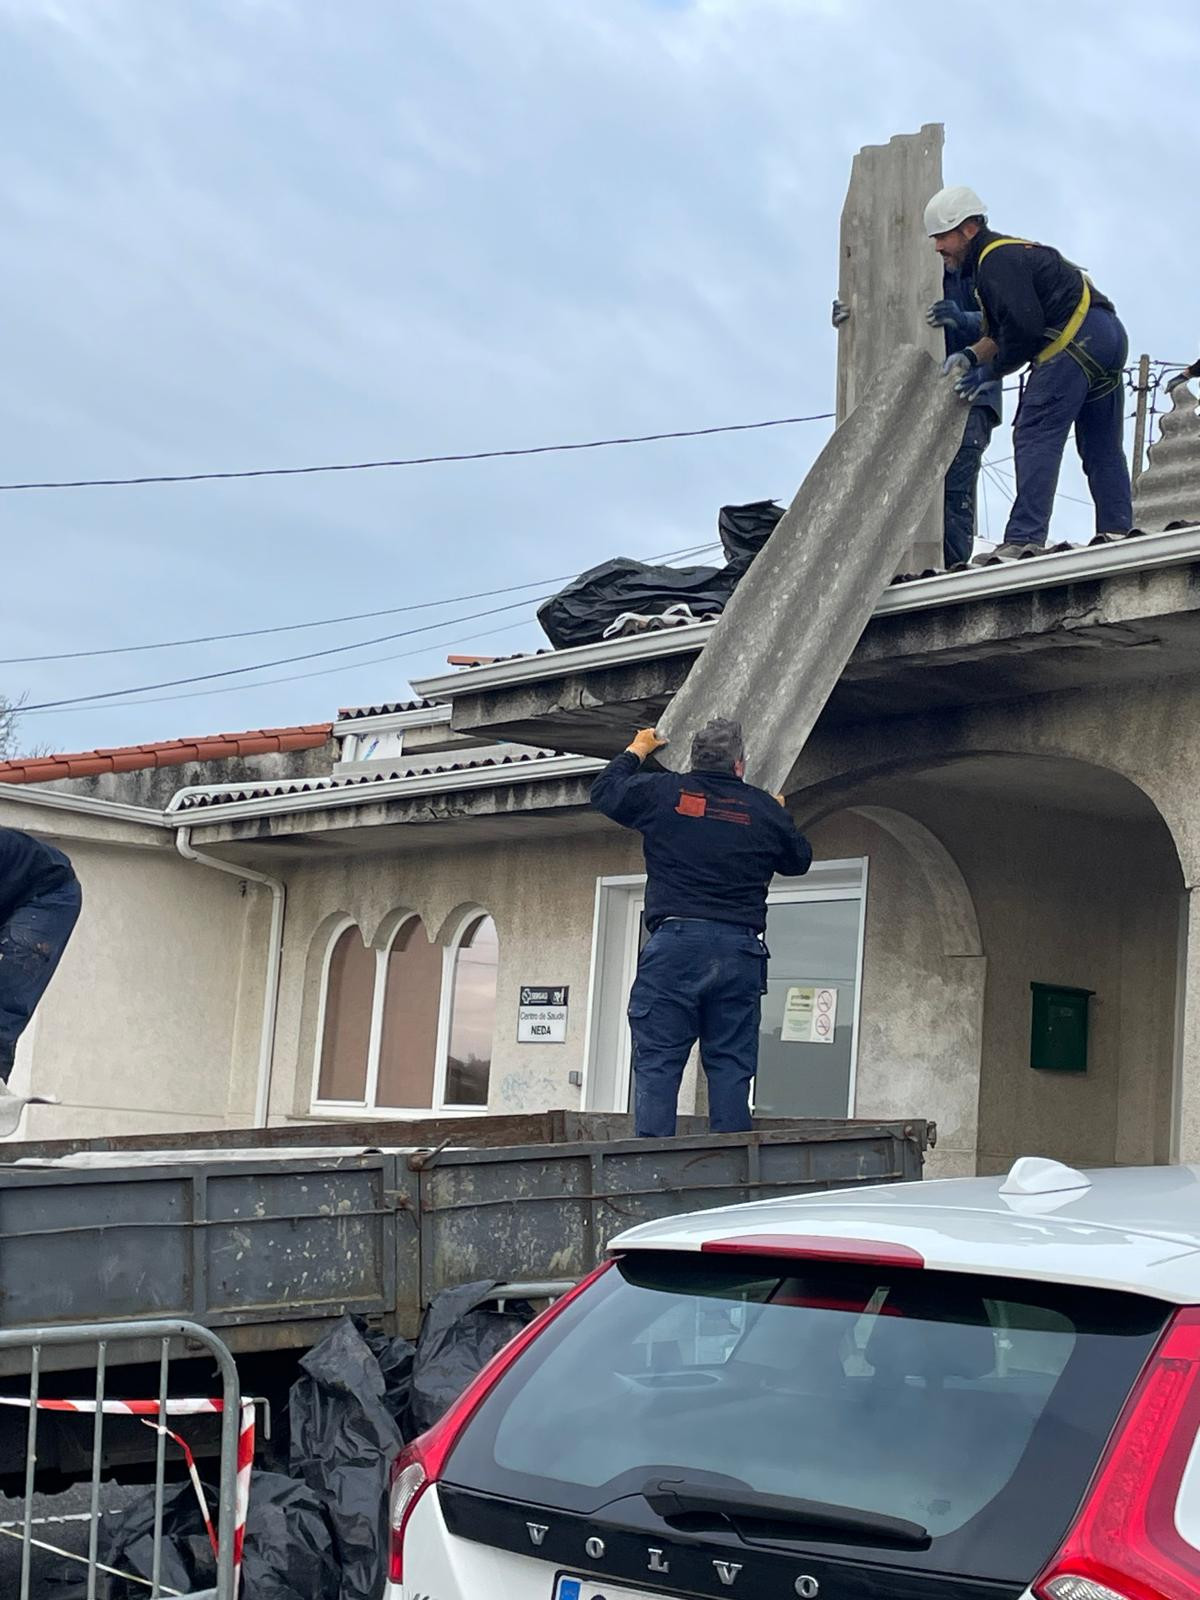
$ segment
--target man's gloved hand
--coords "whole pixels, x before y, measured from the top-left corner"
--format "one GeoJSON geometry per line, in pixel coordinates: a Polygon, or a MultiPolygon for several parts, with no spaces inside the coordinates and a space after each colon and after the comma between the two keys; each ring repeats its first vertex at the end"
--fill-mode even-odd
{"type": "Polygon", "coordinates": [[[851,308],[839,299],[835,298],[832,304],[832,324],[836,330],[847,322],[851,315],[851,308]]]}
{"type": "Polygon", "coordinates": [[[971,401],[982,387],[993,380],[991,363],[980,363],[973,350],[967,349],[948,357],[942,366],[942,374],[952,380],[956,394],[964,401],[971,401]]]}
{"type": "Polygon", "coordinates": [[[962,330],[962,319],[965,314],[955,302],[945,298],[932,303],[926,313],[926,321],[929,326],[935,328],[951,328],[957,330],[962,330]]]}
{"type": "Polygon", "coordinates": [[[781,793],[776,793],[774,797],[780,806],[786,809],[786,804],[787,804],[785,796],[781,793]]]}
{"type": "Polygon", "coordinates": [[[666,746],[669,741],[660,736],[655,728],[647,728],[639,731],[627,748],[631,752],[637,755],[639,760],[643,761],[657,750],[666,746]]]}
{"type": "Polygon", "coordinates": [[[982,313],[965,309],[948,299],[942,299],[931,305],[926,312],[926,322],[932,328],[949,328],[971,341],[978,338],[982,331],[982,313]]]}

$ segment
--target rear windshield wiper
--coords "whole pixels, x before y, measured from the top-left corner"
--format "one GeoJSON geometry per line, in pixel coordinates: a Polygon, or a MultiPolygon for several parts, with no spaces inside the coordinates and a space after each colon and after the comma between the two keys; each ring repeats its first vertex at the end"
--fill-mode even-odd
{"type": "Polygon", "coordinates": [[[732,1521],[742,1518],[789,1524],[887,1542],[913,1548],[926,1547],[930,1541],[929,1529],[917,1523],[890,1515],[828,1503],[766,1494],[741,1486],[719,1486],[656,1478],[646,1483],[640,1493],[655,1512],[666,1518],[693,1513],[716,1513],[732,1521]]]}

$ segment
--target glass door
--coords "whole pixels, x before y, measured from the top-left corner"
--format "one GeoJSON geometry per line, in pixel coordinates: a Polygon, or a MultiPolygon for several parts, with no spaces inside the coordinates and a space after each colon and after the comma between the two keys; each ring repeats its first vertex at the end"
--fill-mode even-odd
{"type": "MultiPolygon", "coordinates": [[[[767,940],[771,952],[762,1015],[755,1111],[759,1116],[840,1118],[852,1114],[867,863],[864,859],[817,862],[802,883],[781,879],[769,894],[767,940]]],[[[599,881],[584,1106],[597,1110],[624,1110],[630,1106],[631,1056],[626,1006],[645,932],[643,924],[644,878],[632,876],[599,881]]]]}
{"type": "Polygon", "coordinates": [[[852,1114],[863,906],[861,891],[842,891],[823,897],[778,893],[769,901],[766,939],[770,952],[766,994],[763,999],[754,1108],[759,1116],[839,1118],[852,1114]]]}

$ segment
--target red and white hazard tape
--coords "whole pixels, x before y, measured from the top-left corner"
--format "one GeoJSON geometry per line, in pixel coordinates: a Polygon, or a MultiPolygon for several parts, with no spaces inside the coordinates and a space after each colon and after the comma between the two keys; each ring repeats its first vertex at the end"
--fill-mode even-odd
{"type": "MultiPolygon", "coordinates": [[[[167,1399],[163,1405],[157,1400],[80,1400],[38,1399],[37,1410],[95,1415],[98,1409],[104,1414],[134,1416],[174,1440],[181,1447],[214,1553],[219,1552],[217,1535],[191,1450],[180,1435],[156,1421],[159,1416],[189,1416],[224,1412],[225,1406],[222,1399],[167,1399]]],[[[253,1400],[241,1400],[237,1455],[237,1471],[234,1528],[234,1554],[235,1584],[240,1580],[255,1442],[255,1408],[253,1400]]],[[[28,1397],[0,1397],[0,1405],[29,1409],[31,1402],[28,1397]]]]}

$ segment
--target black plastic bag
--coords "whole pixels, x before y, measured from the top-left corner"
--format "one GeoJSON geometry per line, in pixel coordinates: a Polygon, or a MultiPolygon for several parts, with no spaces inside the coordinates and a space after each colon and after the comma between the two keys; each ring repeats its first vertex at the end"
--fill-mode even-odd
{"type": "Polygon", "coordinates": [[[410,1421],[412,1376],[416,1347],[412,1342],[399,1336],[391,1338],[383,1334],[368,1329],[364,1323],[356,1319],[355,1324],[378,1362],[385,1382],[384,1404],[403,1437],[407,1439],[414,1436],[410,1421]]]}
{"type": "Polygon", "coordinates": [[[302,1376],[292,1385],[289,1400],[291,1474],[302,1479],[320,1498],[331,1526],[342,1577],[340,1600],[376,1600],[382,1591],[387,1557],[387,1494],[391,1465],[402,1446],[401,1434],[385,1403],[386,1384],[378,1359],[347,1316],[318,1345],[301,1357],[302,1376]]]}
{"type": "MultiPolygon", "coordinates": [[[[215,1560],[191,1480],[164,1487],[161,1584],[185,1594],[213,1587],[216,1579],[215,1560]]],[[[148,1580],[153,1574],[154,1491],[151,1487],[121,1510],[101,1517],[97,1553],[98,1562],[148,1580]]],[[[86,1563],[66,1561],[47,1575],[45,1587],[48,1600],[85,1600],[87,1592],[86,1563]]],[[[149,1592],[143,1584],[100,1572],[96,1589],[98,1600],[139,1600],[149,1592]]],[[[216,1506],[215,1494],[206,1488],[211,1508],[216,1506]]]]}
{"type": "Polygon", "coordinates": [[[686,602],[697,617],[715,616],[722,611],[733,589],[733,581],[724,569],[707,566],[680,568],[647,565],[627,558],[614,558],[587,571],[541,605],[537,613],[539,623],[556,649],[600,640],[605,630],[625,612],[652,616],[679,602],[686,602]]]}
{"type": "Polygon", "coordinates": [[[303,1483],[278,1473],[258,1472],[252,1479],[243,1558],[241,1600],[340,1600],[340,1578],[333,1537],[320,1496],[303,1483]]]}
{"type": "Polygon", "coordinates": [[[774,501],[768,500],[736,506],[725,506],[720,509],[718,520],[718,530],[727,561],[726,571],[741,576],[765,544],[784,514],[784,508],[774,501]]]}
{"type": "Polygon", "coordinates": [[[720,508],[717,525],[727,565],[686,567],[654,566],[618,557],[589,569],[538,608],[538,621],[556,649],[595,641],[624,613],[658,618],[670,607],[685,602],[697,619],[721,614],[736,585],[785,513],[777,503],[768,500],[720,508]]]}
{"type": "Polygon", "coordinates": [[[412,1379],[412,1424],[418,1434],[432,1426],[461,1394],[475,1374],[533,1318],[532,1308],[525,1302],[510,1301],[504,1311],[482,1303],[495,1287],[495,1280],[486,1280],[443,1290],[433,1298],[424,1315],[418,1340],[412,1379]]]}
{"type": "MultiPolygon", "coordinates": [[[[252,1477],[243,1553],[241,1592],[243,1600],[339,1600],[339,1575],[331,1533],[320,1498],[304,1484],[280,1474],[256,1471],[252,1477]]],[[[216,1562],[191,1481],[165,1487],[161,1583],[186,1594],[215,1586],[216,1562]]],[[[148,1580],[153,1576],[154,1490],[150,1487],[135,1502],[103,1518],[97,1557],[102,1563],[148,1580]]],[[[86,1566],[69,1562],[52,1574],[46,1600],[86,1600],[86,1566]]],[[[98,1600],[144,1600],[147,1590],[143,1584],[101,1573],[97,1585],[98,1600]]],[[[218,1502],[216,1489],[205,1489],[214,1517],[218,1502]]]]}

